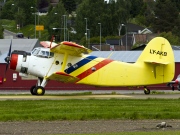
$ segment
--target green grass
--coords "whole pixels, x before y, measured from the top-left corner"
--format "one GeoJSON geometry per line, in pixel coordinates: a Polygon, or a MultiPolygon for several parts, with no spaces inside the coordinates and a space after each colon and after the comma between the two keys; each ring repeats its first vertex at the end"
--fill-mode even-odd
{"type": "MultiPolygon", "coordinates": [[[[9,20],[4,19],[0,20],[2,24],[4,29],[6,29],[15,33],[21,32],[23,33],[25,37],[35,38],[35,30],[34,32],[35,28],[35,25],[27,25],[19,29],[17,29],[16,22],[13,20],[9,20]]],[[[45,28],[45,30],[40,32],[40,37],[39,38],[39,33],[37,30],[36,33],[36,38],[40,39],[41,40],[50,40],[48,39],[49,37],[48,32],[45,28]]]]}
{"type": "Polygon", "coordinates": [[[73,100],[32,100],[22,101],[14,100],[0,101],[0,121],[23,121],[27,120],[32,121],[51,120],[49,121],[58,120],[88,120],[107,119],[105,120],[112,119],[169,119],[180,119],[180,100],[178,99],[120,99],[100,100],[96,99],[82,100],[75,99],[73,100]]]}
{"type": "Polygon", "coordinates": [[[3,19],[1,20],[0,20],[2,24],[3,28],[8,30],[17,32],[16,23],[14,20],[9,20],[3,19]]]}

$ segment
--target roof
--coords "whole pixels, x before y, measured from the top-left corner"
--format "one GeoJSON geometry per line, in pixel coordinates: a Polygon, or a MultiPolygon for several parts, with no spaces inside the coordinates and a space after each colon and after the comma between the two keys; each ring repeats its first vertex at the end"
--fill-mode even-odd
{"type": "Polygon", "coordinates": [[[180,46],[178,46],[172,45],[173,50],[180,50],[180,46]]]}
{"type": "Polygon", "coordinates": [[[120,44],[120,39],[107,39],[106,42],[106,44],[113,45],[120,45],[121,43],[120,44]]]}
{"type": "MultiPolygon", "coordinates": [[[[31,51],[34,47],[38,47],[39,46],[38,39],[12,39],[12,46],[11,50],[13,50],[11,51],[16,50],[31,51]]],[[[0,39],[0,63],[5,63],[4,58],[7,56],[9,49],[11,41],[11,39],[0,39]]]]}
{"type": "MultiPolygon", "coordinates": [[[[110,57],[108,58],[119,61],[132,63],[136,62],[136,61],[142,52],[143,51],[93,51],[93,52],[89,54],[91,55],[97,56],[99,57],[106,58],[110,57]]],[[[175,62],[180,62],[180,50],[175,50],[174,52],[175,62]]]]}
{"type": "Polygon", "coordinates": [[[145,29],[145,27],[142,27],[142,26],[131,23],[127,23],[127,29],[128,33],[131,32],[139,33],[138,32],[140,29],[141,31],[145,29]]]}
{"type": "MultiPolygon", "coordinates": [[[[134,63],[138,58],[140,55],[142,51],[143,50],[140,50],[136,51],[93,51],[90,55],[98,56],[99,57],[108,58],[119,61],[134,63]]],[[[38,39],[12,39],[12,51],[15,50],[31,51],[34,47],[39,47],[40,45],[38,39]]],[[[9,48],[11,41],[11,39],[1,39],[0,42],[0,63],[5,63],[4,58],[7,56],[9,48]]],[[[180,62],[180,50],[174,50],[175,62],[180,62]]],[[[179,46],[176,46],[176,48],[180,48],[179,46]]]]}

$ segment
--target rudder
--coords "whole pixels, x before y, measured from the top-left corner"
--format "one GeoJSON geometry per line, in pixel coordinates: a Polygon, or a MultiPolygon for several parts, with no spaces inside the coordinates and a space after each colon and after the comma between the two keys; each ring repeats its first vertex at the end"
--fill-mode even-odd
{"type": "MultiPolygon", "coordinates": [[[[141,54],[136,62],[136,64],[145,64],[149,63],[154,65],[152,66],[155,67],[159,65],[164,65],[163,68],[163,82],[167,82],[172,80],[174,76],[175,69],[174,54],[171,46],[167,39],[166,39],[162,37],[157,37],[153,39],[152,39],[147,45],[144,50],[141,54]]],[[[151,70],[156,74],[158,74],[158,72],[151,70]]]]}

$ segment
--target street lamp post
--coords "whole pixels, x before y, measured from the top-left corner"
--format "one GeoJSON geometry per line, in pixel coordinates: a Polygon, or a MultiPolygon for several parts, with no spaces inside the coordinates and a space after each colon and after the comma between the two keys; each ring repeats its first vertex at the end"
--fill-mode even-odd
{"type": "MultiPolygon", "coordinates": [[[[34,11],[35,19],[35,30],[34,28],[35,32],[35,40],[36,38],[36,13],[34,11]]],[[[35,7],[30,7],[33,8],[35,7]]]]}
{"type": "Polygon", "coordinates": [[[86,38],[86,45],[87,43],[87,18],[83,18],[86,20],[86,34],[85,32],[86,38]]]}
{"type": "Polygon", "coordinates": [[[64,42],[66,39],[66,31],[65,33],[66,29],[66,23],[65,25],[66,21],[66,15],[63,15],[64,19],[64,42]]]}
{"type": "Polygon", "coordinates": [[[90,50],[90,29],[87,29],[88,33],[88,47],[90,50]]]}
{"type": "Polygon", "coordinates": [[[127,25],[123,24],[121,25],[125,27],[126,35],[126,44],[125,49],[127,52],[127,25]]]}
{"type": "Polygon", "coordinates": [[[64,28],[51,28],[54,30],[59,29],[59,30],[63,29],[64,31],[64,28]]]}
{"type": "Polygon", "coordinates": [[[100,52],[101,50],[101,23],[97,23],[100,25],[100,52]]]}
{"type": "MultiPolygon", "coordinates": [[[[19,6],[18,8],[18,15],[17,20],[18,18],[17,25],[17,29],[20,30],[20,26],[19,15],[19,6]]],[[[16,4],[11,4],[13,6],[16,4]]]]}

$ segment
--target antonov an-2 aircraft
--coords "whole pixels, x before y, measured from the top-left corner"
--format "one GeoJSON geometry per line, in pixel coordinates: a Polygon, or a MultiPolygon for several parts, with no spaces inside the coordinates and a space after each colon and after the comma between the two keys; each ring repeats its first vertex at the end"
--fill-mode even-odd
{"type": "Polygon", "coordinates": [[[38,77],[37,84],[33,86],[30,90],[32,95],[44,95],[45,91],[45,86],[49,80],[54,80],[66,83],[83,84],[89,85],[106,87],[107,86],[113,87],[122,86],[140,86],[144,87],[144,93],[149,95],[150,91],[147,87],[149,85],[167,83],[173,79],[175,70],[174,55],[170,44],[165,38],[161,37],[156,37],[150,41],[135,63],[127,63],[106,58],[102,58],[94,56],[89,55],[91,50],[75,43],[65,41],[58,44],[49,42],[42,42],[43,47],[36,48],[31,52],[27,52],[23,51],[15,50],[9,55],[5,59],[6,63],[10,64],[10,69],[20,72],[20,75],[25,76],[32,75],[38,77]]]}

